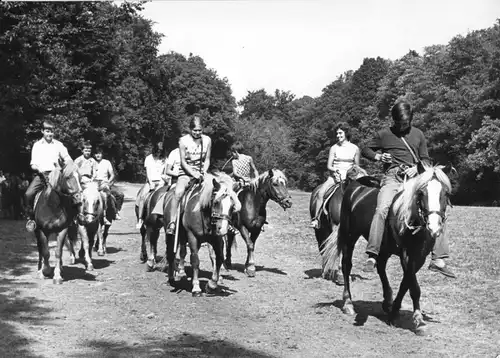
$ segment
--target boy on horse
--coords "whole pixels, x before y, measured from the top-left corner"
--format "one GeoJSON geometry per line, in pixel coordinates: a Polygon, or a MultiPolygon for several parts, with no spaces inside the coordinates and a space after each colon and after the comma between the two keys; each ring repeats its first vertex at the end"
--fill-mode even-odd
{"type": "Polygon", "coordinates": [[[258,171],[251,156],[242,153],[243,149],[242,143],[238,141],[238,142],[233,143],[230,149],[232,169],[232,173],[230,174],[236,182],[235,192],[242,188],[249,184],[251,180],[257,178],[259,175],[258,171]]]}
{"type": "Polygon", "coordinates": [[[93,179],[96,173],[97,162],[91,155],[92,146],[90,141],[85,141],[82,147],[82,155],[77,158],[74,162],[78,169],[78,172],[80,176],[80,180],[82,184],[86,184],[93,179]]]}
{"type": "MultiPolygon", "coordinates": [[[[110,161],[103,158],[103,152],[102,148],[97,148],[95,154],[95,158],[97,163],[96,168],[96,172],[94,178],[99,184],[99,190],[105,193],[107,197],[111,196],[110,204],[111,204],[115,212],[115,220],[121,220],[119,213],[122,207],[124,198],[124,194],[118,190],[114,187],[115,175],[113,168],[110,161]]],[[[105,201],[105,211],[107,214],[107,198],[105,201]]],[[[107,220],[105,214],[105,224],[110,225],[109,221],[107,220]]]]}
{"type": "Polygon", "coordinates": [[[179,150],[181,166],[178,177],[174,195],[170,203],[170,211],[172,214],[165,234],[174,235],[177,222],[177,217],[178,207],[185,192],[190,183],[194,180],[201,182],[203,178],[203,174],[207,172],[210,164],[210,159],[212,142],[209,136],[202,134],[203,128],[202,118],[195,114],[192,118],[189,125],[190,133],[181,137],[179,141],[179,150]]]}
{"type": "Polygon", "coordinates": [[[319,229],[319,219],[324,201],[324,196],[329,188],[333,186],[338,186],[346,177],[347,171],[354,165],[359,165],[360,151],[357,145],[350,142],[349,128],[344,124],[342,124],[337,126],[335,130],[337,141],[330,149],[327,165],[330,174],[317,193],[316,208],[316,214],[311,222],[310,226],[315,229],[319,229]]]}
{"type": "MultiPolygon", "coordinates": [[[[384,174],[378,196],[376,210],[371,224],[369,238],[366,251],[369,257],[365,264],[364,271],[370,272],[374,270],[384,234],[386,219],[391,205],[396,194],[400,191],[405,178],[412,178],[418,174],[417,165],[419,161],[429,164],[430,160],[426,140],[422,131],[412,126],[413,112],[409,103],[405,101],[399,101],[392,108],[391,113],[394,126],[380,130],[362,151],[362,155],[371,160],[383,162],[384,168],[384,174]]],[[[439,272],[446,276],[456,278],[455,274],[446,266],[444,259],[449,257],[449,248],[445,232],[437,240],[432,253],[432,259],[429,269],[439,272]]]]}
{"type": "MultiPolygon", "coordinates": [[[[35,230],[36,226],[34,219],[34,201],[36,194],[44,188],[47,176],[55,169],[62,166],[66,166],[73,162],[66,147],[59,141],[54,138],[54,123],[49,120],[44,120],[42,130],[43,137],[32,145],[31,160],[30,164],[32,169],[36,174],[26,191],[25,196],[27,205],[26,210],[26,214],[28,218],[26,229],[31,232],[35,230]]],[[[78,209],[81,210],[81,204],[78,209]]]]}

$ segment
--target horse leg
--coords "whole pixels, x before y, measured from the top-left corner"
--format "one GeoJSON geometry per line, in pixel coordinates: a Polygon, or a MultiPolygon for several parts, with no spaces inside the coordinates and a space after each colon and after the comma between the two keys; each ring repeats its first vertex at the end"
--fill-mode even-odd
{"type": "MultiPolygon", "coordinates": [[[[248,233],[249,232],[245,230],[241,230],[246,232],[246,235],[244,237],[245,241],[247,244],[247,258],[245,266],[245,272],[248,277],[255,277],[256,270],[255,265],[255,259],[254,254],[255,242],[260,232],[256,232],[248,233]]],[[[243,237],[243,232],[242,235],[243,237]]]]}
{"type": "Polygon", "coordinates": [[[153,250],[152,242],[151,241],[153,233],[153,229],[149,224],[146,229],[146,236],[145,243],[147,255],[146,270],[146,272],[151,272],[155,270],[155,258],[153,250]]]}
{"type": "Polygon", "coordinates": [[[216,290],[218,286],[223,284],[222,280],[222,276],[220,276],[220,269],[222,265],[223,259],[223,237],[217,236],[212,239],[211,244],[213,248],[213,252],[215,253],[215,265],[213,262],[213,272],[211,280],[209,280],[207,287],[207,292],[214,291],[216,290]]]}
{"type": "Polygon", "coordinates": [[[226,252],[226,256],[224,262],[224,266],[226,270],[231,270],[232,268],[232,246],[235,239],[235,235],[231,233],[226,234],[227,239],[226,252]]]}
{"type": "Polygon", "coordinates": [[[175,281],[179,281],[187,276],[185,270],[185,260],[187,253],[187,245],[185,241],[185,239],[183,243],[180,239],[179,246],[179,251],[178,249],[179,256],[178,267],[175,276],[175,281]]]}
{"type": "Polygon", "coordinates": [[[413,314],[413,319],[415,334],[423,336],[428,334],[427,327],[424,321],[423,316],[421,312],[420,306],[420,302],[421,290],[417,280],[416,274],[425,262],[425,257],[418,259],[418,263],[414,258],[410,258],[409,267],[409,275],[410,279],[409,288],[410,294],[413,304],[414,313],[413,314]]]}
{"type": "Polygon", "coordinates": [[[54,272],[53,283],[56,284],[61,284],[63,283],[62,272],[62,255],[64,243],[64,241],[66,237],[68,229],[66,228],[57,234],[57,242],[55,250],[55,256],[56,262],[54,272]]]}
{"type": "Polygon", "coordinates": [[[146,229],[144,225],[142,225],[140,231],[141,236],[141,240],[140,259],[141,263],[145,263],[147,260],[147,254],[145,241],[146,235],[146,229]]]}
{"type": "Polygon", "coordinates": [[[64,241],[64,245],[65,245],[70,255],[70,265],[74,265],[76,262],[76,256],[74,248],[73,240],[69,237],[70,234],[68,232],[68,235],[65,239],[64,241]]]}
{"type": "Polygon", "coordinates": [[[35,235],[37,239],[37,245],[39,253],[38,270],[38,275],[40,279],[44,279],[49,277],[52,272],[49,261],[50,253],[48,243],[48,239],[42,231],[38,229],[35,230],[35,235]]]}
{"type": "Polygon", "coordinates": [[[352,298],[350,288],[350,275],[352,268],[352,258],[355,244],[358,239],[354,240],[349,234],[348,241],[343,244],[342,251],[342,271],[344,278],[344,285],[343,296],[344,304],[342,310],[345,314],[352,315],[355,313],[352,301],[352,298]]]}
{"type": "Polygon", "coordinates": [[[86,227],[82,225],[78,225],[78,231],[82,240],[82,247],[84,251],[84,258],[86,269],[89,271],[93,271],[94,269],[91,257],[90,256],[90,242],[88,234],[86,227]]]}
{"type": "Polygon", "coordinates": [[[391,287],[387,276],[386,271],[387,262],[389,258],[389,255],[385,253],[381,253],[378,257],[377,262],[377,271],[379,275],[382,285],[383,291],[383,295],[384,299],[382,304],[383,312],[390,313],[392,308],[393,302],[393,292],[391,287]]]}
{"type": "Polygon", "coordinates": [[[190,256],[190,260],[193,272],[192,285],[192,297],[198,297],[202,296],[202,292],[199,283],[199,258],[198,253],[200,246],[198,241],[194,234],[187,230],[188,241],[190,246],[191,255],[190,256]]]}
{"type": "Polygon", "coordinates": [[[157,262],[157,246],[158,240],[160,233],[160,231],[155,228],[152,232],[151,235],[150,239],[151,241],[151,245],[153,256],[155,263],[157,262]]]}
{"type": "Polygon", "coordinates": [[[391,312],[389,316],[389,322],[391,323],[399,316],[399,312],[401,308],[403,298],[408,290],[411,280],[410,273],[408,265],[408,257],[406,251],[402,251],[400,259],[404,274],[397,294],[393,304],[391,312]]]}
{"type": "Polygon", "coordinates": [[[98,253],[99,256],[103,256],[105,255],[107,251],[106,244],[108,234],[110,226],[111,225],[103,225],[102,230],[102,234],[100,240],[99,239],[100,243],[98,253]]]}

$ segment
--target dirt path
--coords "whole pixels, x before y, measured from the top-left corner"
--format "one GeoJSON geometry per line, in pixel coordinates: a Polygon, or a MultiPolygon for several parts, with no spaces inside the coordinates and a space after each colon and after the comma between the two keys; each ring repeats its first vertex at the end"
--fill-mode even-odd
{"type": "MultiPolygon", "coordinates": [[[[411,317],[411,301],[406,297],[403,307],[403,314],[398,327],[387,326],[381,307],[381,290],[378,278],[360,275],[363,243],[359,243],[355,255],[353,292],[357,316],[344,316],[341,311],[341,288],[319,278],[319,261],[313,233],[307,227],[309,193],[292,192],[294,207],[285,213],[274,203],[269,204],[269,223],[257,242],[257,278],[249,279],[242,273],[246,250],[243,240],[238,241],[239,247],[233,258],[235,269],[225,276],[222,294],[211,297],[191,298],[189,283],[176,290],[169,286],[165,274],[160,272],[146,273],[144,265],[139,263],[139,234],[134,227],[133,200],[138,185],[123,186],[126,194],[122,220],[113,224],[108,242],[108,256],[94,258],[95,271],[86,273],[81,263],[69,266],[66,251],[64,256],[66,280],[63,285],[53,285],[51,280],[40,281],[35,275],[37,254],[34,236],[24,233],[22,222],[0,221],[0,327],[2,334],[0,341],[0,357],[7,357],[286,357],[381,356],[495,356],[500,354],[500,325],[497,320],[500,313],[499,260],[492,250],[497,246],[486,238],[494,238],[499,225],[500,210],[456,208],[450,219],[454,240],[452,251],[459,280],[449,280],[423,269],[419,276],[422,289],[422,305],[429,319],[430,337],[418,337],[409,330],[411,317]],[[495,228],[465,224],[464,219],[484,220],[485,210],[495,228]]],[[[400,277],[397,258],[389,262],[391,283],[397,289],[400,277]]],[[[210,263],[206,249],[202,249],[201,256],[204,281],[209,277],[210,263]]],[[[164,250],[162,234],[160,252],[164,250]]]]}

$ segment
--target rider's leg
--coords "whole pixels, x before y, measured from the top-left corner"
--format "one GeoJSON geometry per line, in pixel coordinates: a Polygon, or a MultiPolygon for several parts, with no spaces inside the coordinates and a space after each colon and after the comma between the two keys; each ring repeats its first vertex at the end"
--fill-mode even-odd
{"type": "Polygon", "coordinates": [[[36,225],[34,221],[34,200],[36,195],[39,191],[43,189],[44,184],[42,180],[39,175],[35,175],[32,181],[26,191],[25,196],[26,204],[27,202],[26,209],[26,213],[28,220],[26,227],[29,231],[33,231],[35,229],[36,225]]]}
{"type": "Polygon", "coordinates": [[[186,175],[183,175],[178,178],[173,197],[170,203],[170,220],[165,234],[173,235],[175,232],[175,226],[177,223],[177,215],[178,207],[184,194],[185,190],[192,178],[186,175]]]}
{"type": "Polygon", "coordinates": [[[324,200],[324,196],[328,188],[335,184],[335,179],[331,176],[330,175],[324,183],[323,183],[319,189],[316,194],[317,200],[316,198],[314,210],[315,214],[311,222],[310,226],[313,228],[318,229],[319,227],[319,219],[324,200]]]}
{"type": "Polygon", "coordinates": [[[136,204],[138,208],[138,220],[137,218],[136,228],[139,229],[142,227],[143,221],[144,209],[145,201],[149,188],[149,184],[145,183],[141,188],[137,196],[136,204]]]}
{"type": "Polygon", "coordinates": [[[434,271],[439,272],[448,277],[456,278],[456,276],[448,267],[444,259],[449,258],[449,248],[448,237],[446,229],[446,224],[444,224],[443,232],[436,240],[432,253],[431,258],[431,262],[428,268],[434,271]]]}
{"type": "Polygon", "coordinates": [[[394,175],[387,174],[384,178],[381,184],[382,185],[377,198],[377,204],[374,216],[371,224],[369,238],[366,251],[369,257],[365,264],[364,271],[369,272],[373,271],[375,267],[376,259],[379,253],[385,229],[385,223],[390,207],[395,196],[400,188],[401,184],[394,175]]]}
{"type": "Polygon", "coordinates": [[[113,196],[115,199],[116,204],[115,211],[115,219],[117,220],[121,220],[121,217],[119,213],[121,211],[123,204],[124,198],[124,194],[114,186],[111,188],[111,192],[113,196]]]}

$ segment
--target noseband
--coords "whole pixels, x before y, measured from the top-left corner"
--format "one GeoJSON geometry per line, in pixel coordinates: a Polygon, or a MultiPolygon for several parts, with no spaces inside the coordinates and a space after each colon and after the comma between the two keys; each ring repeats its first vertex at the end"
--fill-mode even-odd
{"type": "MultiPolygon", "coordinates": [[[[215,225],[217,221],[222,220],[226,220],[231,221],[231,216],[233,209],[233,207],[231,207],[229,214],[218,213],[213,210],[211,212],[211,224],[214,225],[215,225]]],[[[212,195],[212,202],[214,201],[216,194],[216,192],[213,192],[212,195]]]]}

